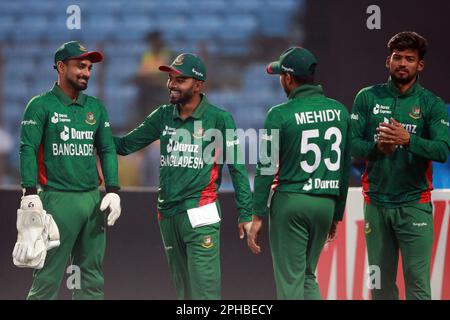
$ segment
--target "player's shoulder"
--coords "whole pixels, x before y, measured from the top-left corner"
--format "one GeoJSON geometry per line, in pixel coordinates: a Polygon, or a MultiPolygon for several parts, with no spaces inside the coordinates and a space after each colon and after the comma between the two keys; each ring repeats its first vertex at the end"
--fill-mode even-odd
{"type": "Polygon", "coordinates": [[[171,116],[174,114],[174,110],[176,107],[176,105],[172,104],[163,104],[156,106],[156,108],[149,114],[152,115],[158,115],[167,116],[171,116]]]}
{"type": "Polygon", "coordinates": [[[327,102],[327,104],[332,105],[334,108],[342,110],[348,111],[347,107],[341,102],[333,98],[327,97],[325,97],[327,102]]]}
{"type": "Polygon", "coordinates": [[[422,87],[421,94],[421,99],[426,105],[430,105],[430,106],[438,104],[442,104],[445,105],[445,101],[440,97],[428,89],[422,87]]]}
{"type": "Polygon", "coordinates": [[[99,98],[95,96],[91,95],[84,94],[86,98],[86,102],[85,102],[87,105],[97,107],[101,109],[106,109],[104,102],[99,98]]]}
{"type": "Polygon", "coordinates": [[[339,101],[335,99],[331,98],[327,98],[327,99],[334,110],[338,110],[340,119],[344,121],[349,121],[351,117],[349,109],[342,103],[339,101]]]}
{"type": "Polygon", "coordinates": [[[233,117],[231,113],[223,108],[218,106],[215,104],[208,101],[208,106],[205,113],[207,113],[208,117],[214,117],[218,119],[233,119],[233,117]]]}
{"type": "Polygon", "coordinates": [[[272,116],[278,114],[280,114],[283,110],[284,109],[290,106],[295,104],[295,99],[291,99],[293,100],[288,100],[286,101],[270,107],[267,112],[267,116],[272,116]]]}
{"type": "Polygon", "coordinates": [[[376,84],[369,86],[365,87],[359,90],[356,96],[371,96],[378,95],[381,93],[386,92],[387,88],[387,84],[385,83],[378,83],[380,84],[376,84]]]}
{"type": "Polygon", "coordinates": [[[44,92],[31,98],[27,104],[27,109],[32,109],[30,108],[37,109],[44,109],[47,104],[48,100],[52,98],[53,96],[51,91],[48,91],[44,92]]]}

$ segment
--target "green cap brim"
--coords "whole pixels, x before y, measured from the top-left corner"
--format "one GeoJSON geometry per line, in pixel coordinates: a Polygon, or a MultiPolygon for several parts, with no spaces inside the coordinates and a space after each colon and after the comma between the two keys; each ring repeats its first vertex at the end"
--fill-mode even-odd
{"type": "Polygon", "coordinates": [[[267,73],[272,74],[281,74],[280,62],[279,61],[276,61],[269,63],[266,69],[267,73]]]}

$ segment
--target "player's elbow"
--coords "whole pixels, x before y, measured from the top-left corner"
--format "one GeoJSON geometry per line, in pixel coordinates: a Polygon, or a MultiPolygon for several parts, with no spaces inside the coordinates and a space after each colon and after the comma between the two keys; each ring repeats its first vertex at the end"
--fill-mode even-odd
{"type": "Polygon", "coordinates": [[[436,159],[434,159],[436,162],[443,163],[447,162],[448,156],[448,150],[442,150],[442,151],[438,153],[436,159]]]}

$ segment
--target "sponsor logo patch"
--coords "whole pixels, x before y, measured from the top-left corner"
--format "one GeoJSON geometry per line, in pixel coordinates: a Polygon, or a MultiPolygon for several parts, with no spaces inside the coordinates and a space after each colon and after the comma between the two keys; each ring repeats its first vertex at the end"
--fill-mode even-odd
{"type": "Polygon", "coordinates": [[[60,137],[62,141],[68,141],[69,139],[69,128],[66,126],[64,126],[64,130],[60,133],[60,137]]]}
{"type": "Polygon", "coordinates": [[[56,112],[54,112],[54,114],[51,118],[51,123],[56,124],[59,122],[71,122],[71,121],[66,114],[60,114],[56,112]]]}
{"type": "Polygon", "coordinates": [[[169,127],[166,125],[162,133],[162,136],[169,135],[175,135],[176,133],[176,129],[174,128],[169,127]]]}
{"type": "Polygon", "coordinates": [[[292,72],[293,74],[294,70],[294,69],[287,67],[286,67],[282,65],[281,64],[281,69],[286,72],[292,72]]]}
{"type": "Polygon", "coordinates": [[[386,106],[378,104],[377,103],[373,109],[373,114],[392,114],[392,111],[390,110],[390,106],[386,106]]]}
{"type": "Polygon", "coordinates": [[[429,225],[425,222],[422,222],[418,223],[414,222],[411,224],[416,227],[423,227],[429,225]]]}
{"type": "Polygon", "coordinates": [[[37,122],[33,120],[24,120],[20,123],[23,125],[37,125],[37,122]]]}
{"type": "Polygon", "coordinates": [[[303,186],[303,190],[305,191],[309,191],[312,190],[313,183],[312,182],[312,178],[309,178],[308,182],[303,186]]]}
{"type": "Polygon", "coordinates": [[[202,73],[198,71],[193,68],[192,67],[192,72],[196,75],[202,77],[204,76],[203,73],[202,73]]]}

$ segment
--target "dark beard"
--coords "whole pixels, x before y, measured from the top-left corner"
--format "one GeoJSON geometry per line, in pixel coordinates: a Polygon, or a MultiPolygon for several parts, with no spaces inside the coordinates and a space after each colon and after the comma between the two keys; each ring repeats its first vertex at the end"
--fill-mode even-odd
{"type": "Polygon", "coordinates": [[[67,78],[68,83],[71,85],[74,90],[78,91],[82,91],[87,89],[88,80],[85,82],[87,82],[86,85],[81,85],[71,79],[67,78]]]}
{"type": "Polygon", "coordinates": [[[390,73],[391,78],[394,82],[399,84],[404,85],[409,83],[417,77],[417,73],[406,77],[400,78],[402,77],[396,77],[394,71],[391,75],[390,73]]]}
{"type": "Polygon", "coordinates": [[[183,105],[190,101],[192,99],[193,95],[193,91],[191,90],[190,90],[183,93],[180,92],[180,96],[178,99],[174,99],[170,98],[170,103],[173,104],[183,105]]]}

